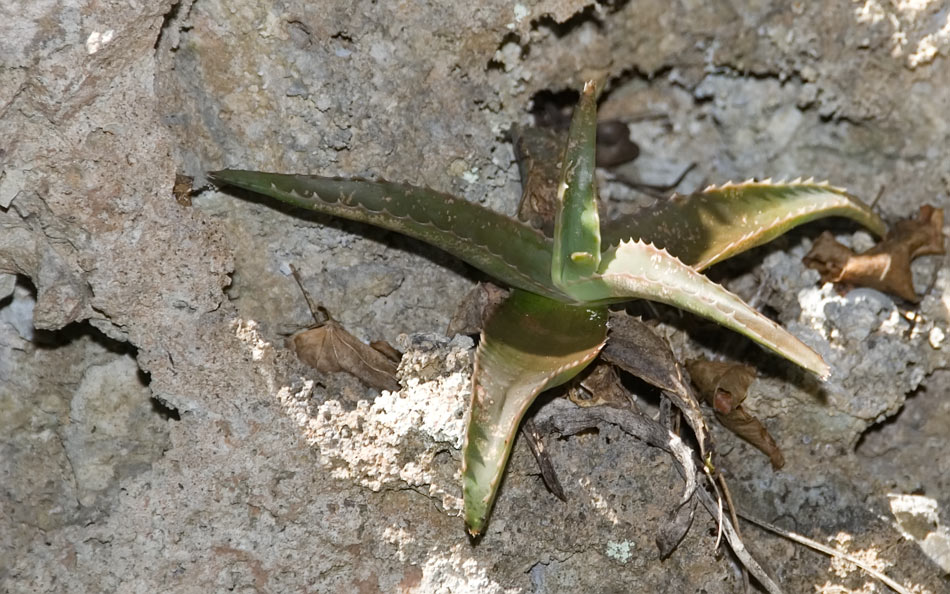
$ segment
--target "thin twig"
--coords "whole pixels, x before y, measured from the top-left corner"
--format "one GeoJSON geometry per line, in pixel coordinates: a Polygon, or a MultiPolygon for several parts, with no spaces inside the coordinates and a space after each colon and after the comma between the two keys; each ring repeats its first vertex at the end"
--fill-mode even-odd
{"type": "MultiPolygon", "coordinates": [[[[737,534],[740,539],[742,538],[737,512],[730,490],[724,476],[721,472],[717,472],[716,477],[721,488],[730,514],[731,519],[737,534]]],[[[749,572],[745,567],[740,565],[742,572],[745,592],[749,590],[749,572]]]]}
{"type": "MultiPolygon", "coordinates": [[[[741,565],[745,567],[767,592],[771,594],[782,594],[781,589],[756,560],[745,546],[735,529],[731,521],[722,521],[723,532],[733,552],[739,560],[741,565]]],[[[719,505],[705,489],[697,489],[695,492],[703,505],[714,518],[718,515],[722,517],[721,513],[718,513],[719,505]]]]}
{"type": "Polygon", "coordinates": [[[717,471],[717,477],[725,498],[731,517],[736,529],[737,534],[741,537],[741,533],[737,514],[737,510],[735,506],[729,489],[722,474],[717,471]]]}
{"type": "MultiPolygon", "coordinates": [[[[722,513],[721,506],[705,489],[695,487],[698,473],[690,451],[682,440],[656,421],[639,413],[606,407],[572,408],[561,405],[554,410],[548,410],[544,420],[534,419],[540,424],[549,424],[563,435],[573,434],[603,422],[618,426],[625,432],[672,454],[677,462],[674,466],[687,482],[685,493],[698,496],[700,501],[714,519],[720,519],[722,532],[739,561],[770,594],[781,594],[782,590],[755,559],[744,545],[731,521],[722,513]]],[[[708,482],[715,487],[715,481],[707,474],[708,482]]]]}
{"type": "Polygon", "coordinates": [[[723,532],[723,497],[713,473],[718,474],[718,471],[711,469],[709,465],[704,465],[703,470],[706,478],[707,478],[712,489],[715,494],[715,498],[718,504],[717,512],[714,518],[717,523],[717,534],[713,549],[718,549],[720,545],[723,532]]]}
{"type": "Polygon", "coordinates": [[[642,192],[654,198],[663,198],[666,193],[676,188],[697,165],[697,162],[692,162],[682,170],[675,180],[669,183],[663,184],[658,184],[645,182],[633,179],[621,173],[614,173],[613,176],[615,180],[631,188],[642,192]]]}
{"type": "Polygon", "coordinates": [[[874,209],[874,208],[884,193],[886,186],[882,184],[877,194],[869,206],[869,208],[874,209]]]}
{"type": "Polygon", "coordinates": [[[314,321],[318,326],[323,324],[332,319],[327,310],[322,306],[316,305],[313,301],[309,293],[304,287],[302,280],[295,266],[289,263],[289,265],[292,275],[305,298],[314,321]],[[321,312],[319,316],[317,312],[321,312]]]}
{"type": "Polygon", "coordinates": [[[788,531],[769,523],[752,517],[739,511],[739,516],[749,522],[773,533],[833,557],[843,559],[858,566],[870,575],[882,582],[899,594],[912,594],[908,590],[881,572],[875,569],[865,562],[853,556],[793,532],[788,531]]]}

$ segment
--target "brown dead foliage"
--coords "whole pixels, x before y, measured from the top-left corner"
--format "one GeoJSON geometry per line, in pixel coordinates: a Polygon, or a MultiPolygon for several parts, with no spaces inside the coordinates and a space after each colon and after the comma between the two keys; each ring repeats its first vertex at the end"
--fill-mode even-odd
{"type": "Polygon", "coordinates": [[[397,351],[386,342],[383,349],[375,348],[377,344],[367,345],[348,332],[343,326],[334,320],[328,319],[320,325],[294,334],[289,342],[291,347],[301,361],[323,373],[346,372],[374,387],[394,391],[399,390],[400,386],[396,380],[396,373],[399,359],[390,358],[397,351]]]}
{"type": "Polygon", "coordinates": [[[683,414],[698,440],[701,454],[705,456],[709,448],[709,435],[697,398],[688,380],[686,372],[676,358],[668,342],[642,321],[623,312],[610,312],[609,339],[600,355],[602,359],[660,389],[663,393],[683,414]]]}
{"type": "Polygon", "coordinates": [[[457,334],[473,335],[481,332],[486,322],[509,295],[507,291],[491,283],[480,282],[464,297],[451,318],[446,331],[446,335],[451,337],[457,334]]]}
{"type": "MultiPolygon", "coordinates": [[[[523,191],[518,213],[519,219],[540,230],[547,236],[553,235],[555,215],[559,206],[557,186],[560,182],[562,150],[569,123],[569,119],[546,122],[555,127],[513,127],[511,131],[512,140],[520,171],[523,191]]],[[[615,120],[598,122],[596,138],[597,145],[596,158],[598,167],[612,168],[634,160],[639,154],[639,147],[629,139],[629,127],[625,123],[615,120]]],[[[600,203],[601,216],[605,214],[600,203]]]]}
{"type": "Polygon", "coordinates": [[[402,355],[399,351],[384,341],[377,341],[367,345],[354,336],[332,317],[324,307],[315,304],[305,289],[297,269],[291,266],[292,275],[303,293],[316,325],[296,333],[288,341],[288,345],[302,362],[323,373],[347,372],[367,384],[381,390],[397,391],[401,388],[396,379],[396,371],[402,355]]]}
{"type": "Polygon", "coordinates": [[[613,365],[600,362],[596,362],[582,380],[574,383],[568,391],[567,395],[570,400],[581,407],[604,406],[610,406],[615,408],[628,409],[634,406],[632,401],[613,365]]]}
{"type": "Polygon", "coordinates": [[[717,418],[722,425],[767,455],[774,469],[780,469],[784,464],[784,457],[780,449],[763,424],[741,406],[747,395],[749,387],[756,376],[754,369],[746,365],[736,363],[693,359],[685,364],[693,382],[706,402],[714,409],[717,418]]]}
{"type": "Polygon", "coordinates": [[[943,210],[924,204],[916,217],[898,222],[879,244],[860,254],[841,244],[827,230],[818,238],[810,251],[803,259],[805,265],[820,272],[822,282],[832,282],[844,287],[868,287],[876,289],[915,303],[920,300],[913,287],[911,262],[920,255],[944,254],[943,225],[943,210]]]}
{"type": "Polygon", "coordinates": [[[530,127],[516,127],[511,130],[512,140],[521,175],[522,189],[522,196],[518,211],[518,218],[549,236],[553,234],[555,214],[557,209],[557,185],[560,179],[561,138],[555,130],[530,127]]]}
{"type": "Polygon", "coordinates": [[[543,482],[548,490],[562,501],[568,501],[565,492],[558,478],[550,456],[547,452],[542,435],[530,417],[524,420],[521,427],[521,433],[538,464],[543,482]]]}

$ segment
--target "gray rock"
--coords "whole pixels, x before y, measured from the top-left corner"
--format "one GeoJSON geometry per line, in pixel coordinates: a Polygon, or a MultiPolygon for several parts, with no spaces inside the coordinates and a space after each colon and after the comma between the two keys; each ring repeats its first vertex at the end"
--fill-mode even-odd
{"type": "MultiPolygon", "coordinates": [[[[713,549],[716,522],[700,515],[678,551],[661,564],[652,540],[682,488],[669,457],[611,428],[547,444],[570,501],[564,505],[544,490],[529,451],[517,443],[491,524],[476,547],[466,539],[458,513],[458,451],[471,345],[438,336],[477,274],[433,249],[365,226],[288,213],[269,203],[208,190],[184,206],[171,194],[176,172],[194,176],[200,190],[204,171],[225,166],[387,178],[425,184],[512,214],[521,188],[504,130],[527,117],[535,93],[578,88],[587,77],[606,72],[613,82],[602,114],[631,120],[647,159],[633,171],[647,182],[661,181],[693,160],[699,164],[679,190],[734,178],[816,176],[871,199],[884,187],[878,206],[887,217],[910,216],[923,202],[947,207],[947,51],[942,9],[796,3],[541,2],[434,3],[413,11],[394,3],[161,1],[86,4],[18,1],[0,10],[0,271],[30,281],[0,301],[0,591],[416,591],[471,592],[596,590],[733,592],[742,583],[730,560],[713,549]],[[404,333],[403,391],[377,396],[306,369],[282,347],[285,335],[310,323],[304,300],[287,273],[289,263],[299,267],[309,292],[360,338],[397,340],[404,333]]],[[[901,537],[886,494],[923,488],[946,511],[945,425],[916,423],[899,410],[914,403],[924,417],[943,418],[935,369],[947,367],[947,265],[936,257],[920,273],[935,283],[915,313],[867,292],[840,297],[799,265],[804,246],[820,224],[743,260],[768,283],[767,302],[789,328],[824,353],[836,371],[826,387],[749,348],[763,373],[748,402],[781,444],[789,464],[777,474],[746,444],[715,429],[720,462],[741,508],[823,540],[845,533],[854,549],[885,557],[897,579],[921,590],[940,591],[933,552],[901,537]]],[[[743,534],[789,591],[861,587],[865,579],[748,528],[743,534]]],[[[674,336],[683,350],[698,348],[681,333],[674,336]]]]}

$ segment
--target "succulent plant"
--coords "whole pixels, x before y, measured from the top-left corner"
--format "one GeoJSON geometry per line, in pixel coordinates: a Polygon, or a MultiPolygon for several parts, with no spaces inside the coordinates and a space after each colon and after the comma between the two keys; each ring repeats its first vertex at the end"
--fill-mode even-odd
{"type": "Polygon", "coordinates": [[[790,333],[746,304],[743,300],[701,274],[702,269],[772,239],[798,225],[824,216],[846,216],[882,235],[884,223],[868,207],[840,188],[812,181],[729,183],[686,196],[676,195],[654,207],[601,224],[597,208],[595,170],[597,91],[593,83],[587,83],[575,110],[565,147],[553,238],[515,220],[465,200],[425,188],[396,183],[236,170],[213,171],[208,176],[220,186],[230,185],[265,195],[289,204],[390,229],[427,242],[454,255],[512,288],[510,295],[486,323],[476,353],[471,407],[462,462],[464,517],[469,532],[475,536],[484,530],[516,433],[525,412],[539,393],[570,380],[595,358],[607,340],[608,304],[643,298],[666,303],[704,317],[741,334],[825,379],[831,371],[821,356],[790,333]]]}

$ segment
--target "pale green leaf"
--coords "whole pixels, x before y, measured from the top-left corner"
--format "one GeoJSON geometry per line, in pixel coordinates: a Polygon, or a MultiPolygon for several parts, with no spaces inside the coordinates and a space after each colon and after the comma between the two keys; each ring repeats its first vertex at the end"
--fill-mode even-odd
{"type": "Polygon", "coordinates": [[[842,189],[810,180],[774,183],[767,180],[762,182],[727,183],[721,186],[713,186],[692,195],[676,195],[650,208],[604,223],[602,233],[604,246],[615,246],[625,240],[643,240],[665,249],[685,263],[699,270],[776,238],[794,227],[819,218],[838,216],[850,218],[881,236],[886,231],[884,223],[868,206],[842,189]]]}
{"type": "Polygon", "coordinates": [[[525,412],[540,392],[569,380],[593,360],[606,340],[607,307],[585,307],[569,305],[515,289],[511,295],[496,311],[485,327],[476,355],[471,410],[463,453],[463,484],[464,514],[467,527],[473,535],[480,533],[486,523],[520,422],[525,412]]]}
{"type": "Polygon", "coordinates": [[[561,180],[558,189],[558,208],[555,220],[553,254],[551,267],[553,284],[560,287],[580,278],[586,277],[595,272],[599,265],[601,253],[600,244],[600,224],[597,206],[595,181],[596,139],[596,86],[589,81],[585,87],[574,113],[564,153],[561,180]]]}
{"type": "Polygon", "coordinates": [[[666,303],[707,318],[723,326],[743,334],[769,349],[824,378],[828,376],[830,369],[821,356],[787,331],[749,306],[740,298],[680,261],[667,252],[647,243],[630,241],[604,252],[600,271],[587,280],[578,281],[571,291],[589,302],[606,301],[622,301],[639,298],[666,303]]]}

